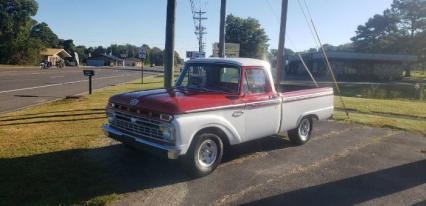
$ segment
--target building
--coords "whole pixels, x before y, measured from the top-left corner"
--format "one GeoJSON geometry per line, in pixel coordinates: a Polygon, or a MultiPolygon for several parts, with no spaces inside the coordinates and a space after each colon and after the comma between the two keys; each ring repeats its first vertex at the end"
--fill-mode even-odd
{"type": "MultiPolygon", "coordinates": [[[[327,55],[335,75],[338,80],[391,80],[402,79],[403,71],[409,69],[413,63],[417,62],[417,57],[412,55],[396,55],[382,54],[364,53],[342,52],[327,52],[327,55]]],[[[329,80],[331,75],[325,63],[323,53],[319,52],[315,52],[311,53],[303,54],[302,57],[312,74],[315,78],[320,80],[325,79],[329,80]]],[[[288,56],[288,63],[284,73],[285,79],[299,79],[310,78],[298,55],[288,56]]]]}
{"type": "MultiPolygon", "coordinates": [[[[240,51],[240,44],[236,43],[225,43],[225,56],[229,58],[235,58],[239,57],[240,51]]],[[[219,45],[218,43],[214,43],[213,46],[213,50],[212,57],[219,57],[219,45]]]]}
{"type": "Polygon", "coordinates": [[[55,66],[60,63],[62,64],[64,63],[66,58],[68,58],[73,57],[63,49],[49,48],[48,48],[44,50],[39,54],[42,56],[43,61],[47,61],[51,66],[55,66]]]}
{"type": "Polygon", "coordinates": [[[124,62],[124,60],[120,58],[116,57],[112,55],[103,54],[95,57],[90,57],[86,59],[86,65],[89,66],[113,66],[111,67],[118,66],[123,66],[124,62]]]}
{"type": "Polygon", "coordinates": [[[140,59],[136,58],[129,58],[125,59],[125,66],[133,67],[137,67],[141,68],[143,63],[144,62],[140,59]]]}

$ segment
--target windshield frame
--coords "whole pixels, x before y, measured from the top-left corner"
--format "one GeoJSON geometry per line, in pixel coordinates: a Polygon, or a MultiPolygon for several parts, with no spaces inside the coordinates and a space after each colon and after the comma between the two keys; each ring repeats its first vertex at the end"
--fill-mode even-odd
{"type": "Polygon", "coordinates": [[[186,63],[175,84],[175,88],[184,88],[194,90],[207,91],[205,90],[195,88],[191,88],[184,86],[177,86],[179,85],[183,82],[186,75],[183,74],[186,74],[188,71],[190,66],[210,66],[208,65],[217,66],[226,66],[238,69],[239,73],[239,78],[238,82],[237,91],[233,92],[229,92],[221,90],[208,90],[208,91],[224,93],[225,94],[240,95],[241,90],[242,78],[242,73],[243,68],[239,65],[227,63],[186,63]]]}

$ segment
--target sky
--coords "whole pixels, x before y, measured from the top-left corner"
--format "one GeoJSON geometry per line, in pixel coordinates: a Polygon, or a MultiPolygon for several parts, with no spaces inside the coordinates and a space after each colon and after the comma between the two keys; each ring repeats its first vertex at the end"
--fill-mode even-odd
{"type": "MultiPolygon", "coordinates": [[[[133,44],[139,46],[146,44],[164,49],[165,41],[165,29],[167,0],[37,0],[39,7],[38,13],[34,18],[40,22],[46,22],[55,33],[62,39],[73,39],[76,45],[95,46],[102,46],[106,47],[112,44],[133,44]]],[[[363,24],[371,17],[390,7],[392,0],[306,0],[322,41],[334,45],[349,43],[358,25],[363,24]]],[[[258,19],[269,38],[270,50],[278,47],[281,0],[227,0],[227,13],[244,18],[250,17],[258,19]]],[[[286,38],[287,42],[286,47],[290,48],[295,51],[300,51],[315,47],[315,42],[298,4],[296,0],[289,0],[288,21],[286,38]]],[[[177,0],[176,19],[175,49],[179,52],[180,56],[184,56],[186,51],[198,51],[198,42],[194,33],[194,24],[191,11],[190,0],[177,0]]],[[[206,11],[207,20],[203,22],[207,32],[205,38],[207,55],[212,54],[212,44],[219,40],[219,28],[220,0],[193,0],[196,7],[206,11]]]]}

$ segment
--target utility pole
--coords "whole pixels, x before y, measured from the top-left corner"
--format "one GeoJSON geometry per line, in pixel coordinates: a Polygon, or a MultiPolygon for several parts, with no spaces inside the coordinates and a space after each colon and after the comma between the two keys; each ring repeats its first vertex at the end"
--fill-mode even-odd
{"type": "Polygon", "coordinates": [[[203,38],[204,34],[208,34],[207,33],[206,31],[205,33],[206,27],[202,26],[202,21],[208,19],[203,15],[207,13],[206,12],[200,10],[196,12],[194,12],[194,16],[193,19],[197,21],[198,21],[198,25],[196,25],[195,29],[195,33],[197,36],[199,44],[199,53],[204,52],[204,47],[203,38]]]}
{"type": "Polygon", "coordinates": [[[224,58],[225,56],[225,27],[226,9],[226,0],[221,0],[221,4],[220,19],[220,28],[219,45],[219,57],[224,58]]]}
{"type": "Polygon", "coordinates": [[[164,56],[164,86],[167,90],[173,86],[174,72],[174,55],[175,27],[176,5],[176,0],[167,0],[167,9],[166,30],[166,38],[164,56]]]}
{"type": "Polygon", "coordinates": [[[288,0],[282,0],[281,17],[280,32],[279,37],[279,41],[277,57],[276,74],[276,82],[275,82],[277,90],[281,90],[280,85],[281,80],[282,72],[284,68],[285,41],[286,30],[287,18],[288,4],[288,0]]]}

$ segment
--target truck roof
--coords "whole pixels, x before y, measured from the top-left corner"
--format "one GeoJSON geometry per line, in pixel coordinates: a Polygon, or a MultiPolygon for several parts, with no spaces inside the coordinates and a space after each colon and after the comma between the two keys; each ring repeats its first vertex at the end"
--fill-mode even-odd
{"type": "Polygon", "coordinates": [[[270,68],[270,64],[268,62],[261,60],[249,58],[201,58],[197,59],[193,59],[186,62],[187,63],[221,63],[234,64],[240,66],[262,66],[266,68],[270,68]]]}

